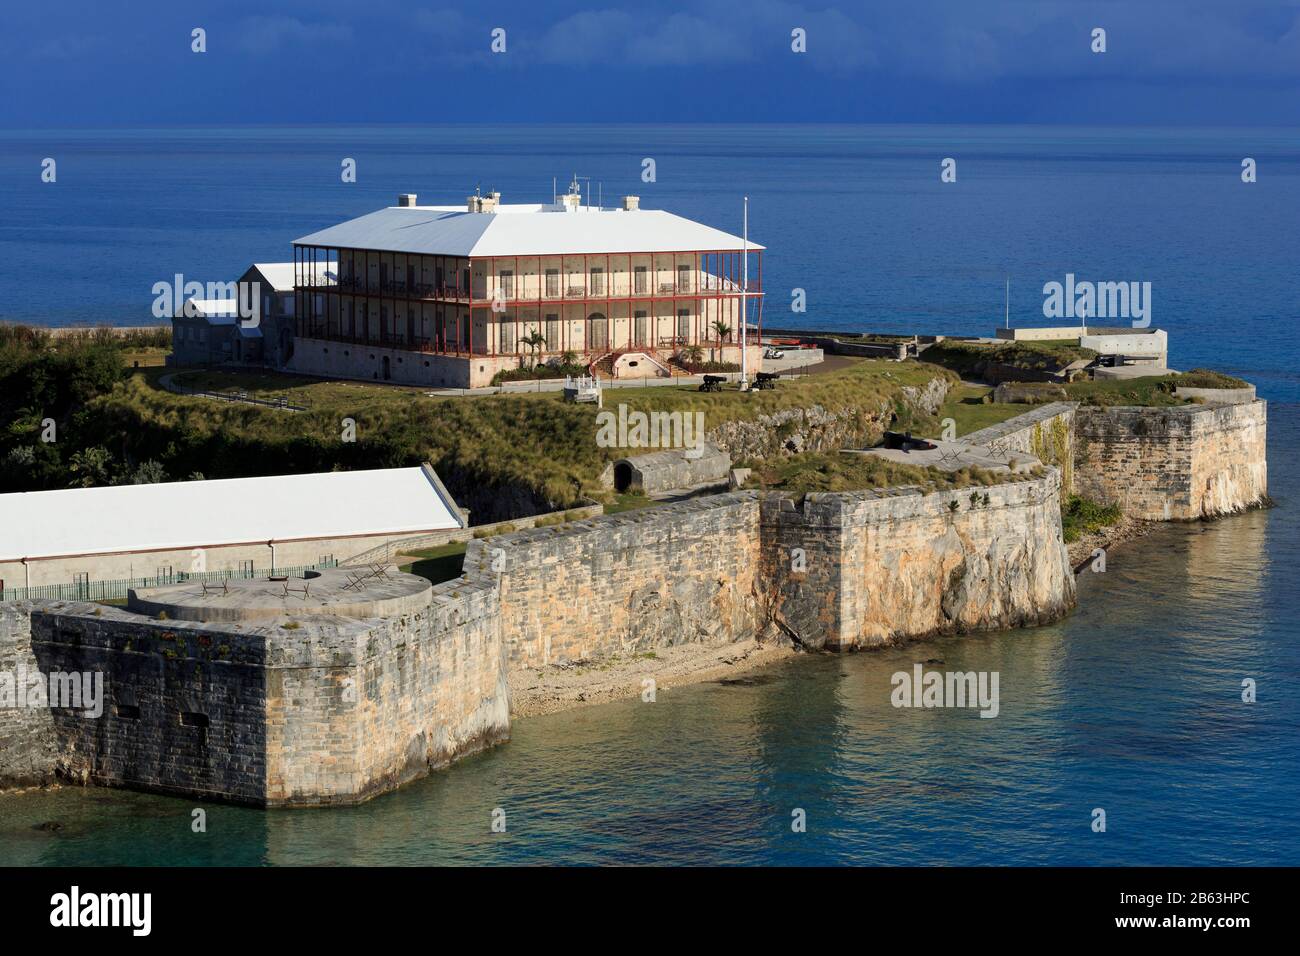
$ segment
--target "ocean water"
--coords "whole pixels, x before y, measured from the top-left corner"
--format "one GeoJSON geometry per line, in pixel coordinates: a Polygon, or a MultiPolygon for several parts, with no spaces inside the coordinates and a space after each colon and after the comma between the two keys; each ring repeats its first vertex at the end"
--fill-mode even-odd
{"type": "Polygon", "coordinates": [[[118,791],[70,789],[0,798],[0,864],[423,864],[427,863],[1300,864],[1300,600],[1294,572],[1300,557],[1300,380],[1294,368],[1300,219],[1300,138],[1292,132],[906,128],[545,129],[266,130],[0,133],[0,239],[5,317],[47,322],[146,322],[152,283],[179,271],[201,280],[235,277],[249,261],[287,257],[289,239],[415,190],[426,201],[455,202],[478,182],[514,200],[546,198],[550,175],[590,174],[610,197],[625,192],[724,228],[739,228],[739,194],[751,195],[751,235],[771,248],[766,260],[767,322],[832,328],[985,333],[1002,317],[1004,275],[1012,275],[1012,318],[1041,317],[1041,284],[1073,271],[1082,278],[1152,280],[1155,324],[1169,331],[1176,366],[1212,365],[1247,376],[1269,400],[1270,489],[1279,506],[1206,524],[1168,526],[1112,551],[1105,574],[1082,573],[1077,613],[1053,626],[941,640],[873,653],[797,658],[737,683],[711,683],[661,692],[655,704],[627,701],[515,722],[511,742],[355,809],[269,812],[207,804],[208,833],[191,833],[192,801],[118,791]],[[932,658],[939,670],[998,671],[1001,713],[892,708],[890,675],[932,658]],[[806,316],[781,315],[782,289],[808,289],[806,316]],[[361,181],[350,187],[336,181],[339,157],[357,157],[361,181]],[[59,183],[39,184],[39,160],[59,156],[59,183]],[[938,159],[958,157],[958,184],[939,184],[938,159]],[[1260,182],[1239,183],[1241,156],[1259,160],[1260,182]],[[657,157],[658,183],[638,182],[643,156],[657,157]],[[1258,702],[1241,702],[1241,682],[1257,681],[1258,702]],[[506,811],[507,833],[490,832],[494,809],[506,811]],[[1093,809],[1106,810],[1106,833],[1091,831],[1093,809]],[[806,812],[807,832],[791,832],[793,810],[806,812]]]}
{"type": "Polygon", "coordinates": [[[1003,320],[1007,278],[1013,324],[1042,325],[1043,284],[1071,273],[1089,281],[1151,281],[1154,325],[1168,330],[1174,367],[1216,366],[1258,382],[1267,397],[1300,400],[1294,331],[1300,307],[1300,131],[1285,129],[1180,129],[946,126],[607,126],[603,125],[0,131],[0,318],[51,324],[151,322],[152,286],[177,274],[203,282],[236,279],[250,262],[289,260],[293,238],[394,202],[397,192],[416,192],[424,203],[460,203],[477,187],[500,190],[506,202],[549,201],[553,178],[590,177],[592,193],[611,205],[623,194],[739,234],[743,195],[749,195],[751,236],[769,249],[764,257],[765,321],[769,326],[987,335],[1003,320]],[[957,159],[957,183],[940,183],[940,161],[957,159]],[[1258,182],[1241,183],[1242,158],[1257,160],[1258,182]],[[57,160],[57,183],[41,183],[41,161],[57,160]],[[357,183],[341,182],[342,159],[357,160],[357,183]],[[792,289],[806,290],[807,312],[791,313],[792,289]],[[655,182],[641,181],[646,158],[655,162],[655,182]]]}

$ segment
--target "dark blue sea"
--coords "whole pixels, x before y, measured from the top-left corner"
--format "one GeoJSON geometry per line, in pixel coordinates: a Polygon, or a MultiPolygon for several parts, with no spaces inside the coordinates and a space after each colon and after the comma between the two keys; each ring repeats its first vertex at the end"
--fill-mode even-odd
{"type": "Polygon", "coordinates": [[[201,281],[234,279],[251,262],[289,259],[291,239],[416,191],[422,203],[458,203],[477,186],[501,191],[506,202],[549,200],[552,177],[589,176],[608,204],[621,194],[738,232],[743,194],[750,196],[750,235],[764,246],[768,326],[986,334],[1003,321],[1006,279],[1013,324],[1042,325],[1042,284],[1065,278],[1151,281],[1154,325],[1167,330],[1174,367],[1212,366],[1251,379],[1269,401],[1270,489],[1279,506],[1207,524],[1169,526],[1112,551],[1106,573],[1081,575],[1078,612],[1056,626],[946,640],[876,653],[795,659],[742,682],[664,690],[655,704],[619,703],[515,722],[512,742],[354,810],[267,813],[208,805],[208,834],[191,833],[189,801],[120,792],[72,789],[0,798],[0,864],[759,863],[970,864],[1300,864],[1300,522],[1296,519],[1300,450],[1300,132],[1279,129],[1173,130],[1025,127],[566,127],[0,131],[0,318],[43,323],[148,324],[153,284],[179,274],[201,281]],[[894,710],[889,676],[932,657],[946,670],[998,670],[1002,705],[995,720],[957,709],[894,710]],[[57,158],[58,182],[40,183],[42,158],[57,158]],[[957,158],[958,182],[940,183],[942,158],[957,158]],[[358,183],[340,182],[342,158],[357,159],[358,183]],[[793,288],[807,290],[807,313],[788,311],[793,288]],[[1241,183],[1242,158],[1257,160],[1258,182],[1241,183]],[[490,832],[493,809],[506,811],[507,833],[490,832]],[[656,161],[657,182],[640,181],[645,157],[656,161]],[[1244,679],[1257,682],[1257,702],[1241,702],[1244,679]],[[791,832],[794,810],[805,811],[807,832],[791,832]],[[1095,809],[1106,810],[1106,832],[1091,829],[1095,809]]]}

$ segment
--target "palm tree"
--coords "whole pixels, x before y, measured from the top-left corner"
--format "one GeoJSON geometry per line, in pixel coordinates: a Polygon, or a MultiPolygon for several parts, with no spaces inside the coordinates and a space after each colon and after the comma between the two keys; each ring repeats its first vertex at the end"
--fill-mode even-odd
{"type": "Polygon", "coordinates": [[[702,359],[703,355],[703,349],[697,344],[691,344],[682,348],[679,354],[680,359],[684,365],[698,365],[702,359]]]}
{"type": "Polygon", "coordinates": [[[521,344],[527,346],[533,354],[533,356],[530,368],[535,368],[541,348],[546,345],[545,337],[536,329],[532,329],[528,334],[521,339],[521,344]]]}
{"type": "Polygon", "coordinates": [[[70,461],[69,470],[77,476],[69,486],[86,488],[109,484],[111,482],[112,458],[109,452],[101,446],[93,446],[74,453],[70,461]]]}
{"type": "Polygon", "coordinates": [[[712,322],[711,326],[716,334],[719,348],[719,353],[716,360],[720,360],[720,349],[721,343],[727,339],[732,333],[732,328],[724,321],[719,319],[712,322]]]}

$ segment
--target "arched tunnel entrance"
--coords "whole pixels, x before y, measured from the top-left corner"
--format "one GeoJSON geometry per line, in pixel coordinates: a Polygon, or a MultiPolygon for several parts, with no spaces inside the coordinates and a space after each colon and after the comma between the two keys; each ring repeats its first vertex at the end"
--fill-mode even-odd
{"type": "Polygon", "coordinates": [[[625,492],[631,487],[633,474],[631,465],[623,460],[615,464],[614,469],[614,486],[616,492],[625,492]]]}

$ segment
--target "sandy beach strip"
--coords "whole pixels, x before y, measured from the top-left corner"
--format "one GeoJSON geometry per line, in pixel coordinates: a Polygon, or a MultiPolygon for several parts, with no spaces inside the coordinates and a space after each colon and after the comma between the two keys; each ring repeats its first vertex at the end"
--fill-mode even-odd
{"type": "Polygon", "coordinates": [[[723,644],[686,644],[660,648],[641,654],[514,671],[509,675],[512,717],[535,716],[641,696],[647,679],[653,680],[656,693],[680,686],[737,677],[798,654],[791,646],[747,640],[723,644]]]}

